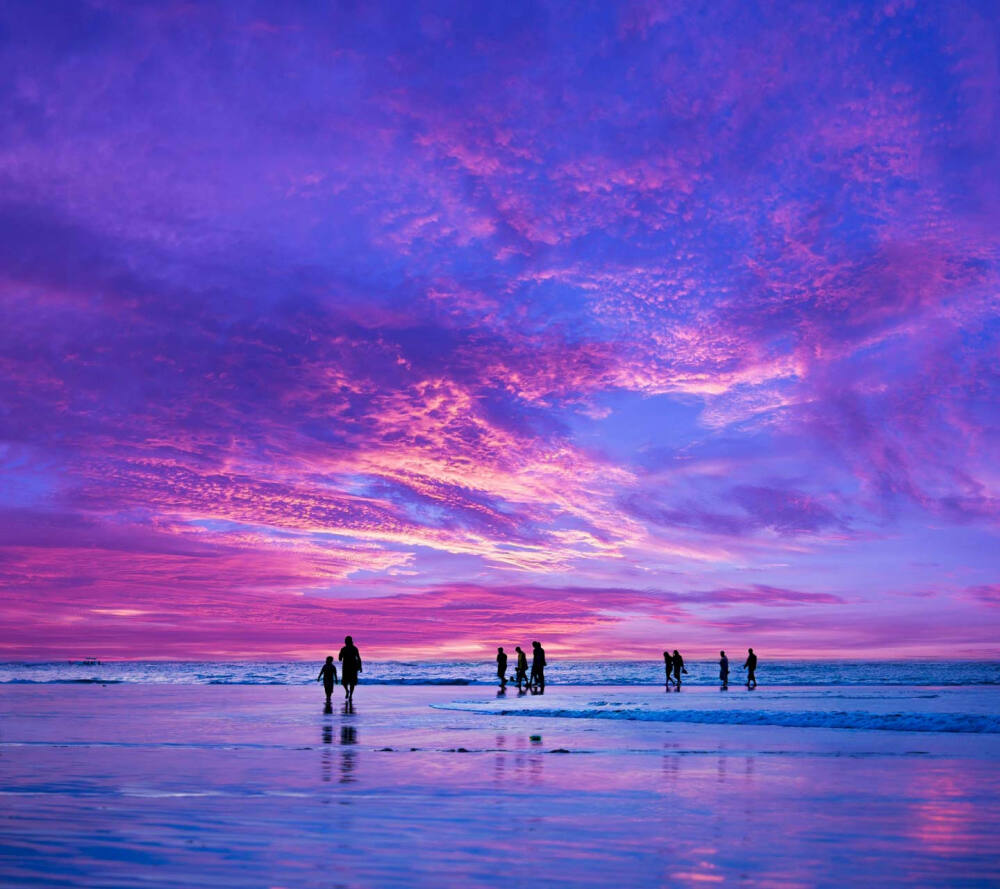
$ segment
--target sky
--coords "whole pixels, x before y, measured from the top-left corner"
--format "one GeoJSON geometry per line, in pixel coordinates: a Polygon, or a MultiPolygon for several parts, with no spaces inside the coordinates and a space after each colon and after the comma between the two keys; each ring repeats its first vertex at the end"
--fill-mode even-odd
{"type": "Polygon", "coordinates": [[[695,658],[754,645],[763,657],[991,657],[1000,655],[1000,22],[993,2],[690,2],[522,3],[52,2],[0,6],[0,658],[315,658],[351,633],[369,658],[471,658],[539,638],[554,657],[649,658],[676,647],[695,658]]]}

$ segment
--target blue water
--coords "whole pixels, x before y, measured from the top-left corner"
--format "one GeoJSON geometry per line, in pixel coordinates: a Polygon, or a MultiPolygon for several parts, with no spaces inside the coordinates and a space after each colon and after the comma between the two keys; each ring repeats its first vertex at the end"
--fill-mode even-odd
{"type": "MultiPolygon", "coordinates": [[[[265,685],[300,685],[314,682],[320,662],[140,662],[128,661],[94,665],[64,662],[0,664],[0,683],[137,683],[265,685]]],[[[763,655],[756,673],[761,686],[949,686],[1000,685],[1000,663],[961,661],[858,662],[768,661],[763,655]]],[[[493,662],[382,662],[366,662],[361,684],[400,685],[492,685],[497,682],[493,662]]],[[[549,685],[610,686],[663,686],[663,663],[630,661],[626,662],[558,661],[551,662],[545,671],[549,685]]],[[[717,662],[689,661],[685,682],[691,685],[716,685],[718,673],[717,662]]],[[[740,661],[732,657],[730,682],[737,686],[741,681],[740,661]]]]}

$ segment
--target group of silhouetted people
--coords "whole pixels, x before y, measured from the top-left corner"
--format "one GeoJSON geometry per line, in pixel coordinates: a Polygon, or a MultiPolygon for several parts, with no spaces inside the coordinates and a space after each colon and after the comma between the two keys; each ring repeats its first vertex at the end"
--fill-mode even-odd
{"type": "MultiPolygon", "coordinates": [[[[544,669],[546,665],[545,653],[539,641],[532,641],[532,659],[529,679],[527,655],[520,646],[514,646],[517,656],[515,668],[515,681],[519,692],[544,693],[545,685],[544,669]]],[[[501,645],[497,650],[496,663],[501,692],[505,692],[508,683],[507,672],[508,656],[501,645]]]]}
{"type": "MultiPolygon", "coordinates": [[[[337,660],[342,663],[341,674],[341,683],[345,692],[345,700],[349,702],[353,700],[353,694],[358,681],[358,676],[363,670],[360,652],[354,644],[351,636],[346,636],[344,646],[340,649],[337,660]]],[[[332,656],[328,656],[319,673],[317,680],[323,682],[327,704],[330,703],[333,690],[338,678],[336,665],[332,656]]]]}
{"type": "MultiPolygon", "coordinates": [[[[514,681],[520,693],[543,694],[545,689],[545,674],[546,658],[544,649],[538,641],[533,641],[530,671],[526,654],[519,645],[515,646],[516,658],[514,681]]],[[[360,653],[351,636],[347,636],[337,658],[341,665],[340,681],[344,689],[346,702],[351,703],[359,674],[363,671],[360,653]]],[[[667,690],[672,686],[678,691],[681,687],[683,675],[687,674],[682,655],[676,650],[663,652],[667,690]]],[[[338,679],[337,669],[333,656],[328,656],[319,673],[316,681],[322,681],[326,695],[326,704],[330,704],[332,693],[338,679]]],[[[505,692],[508,684],[507,672],[508,656],[501,645],[497,650],[496,663],[501,692],[505,692]]],[[[757,688],[756,676],[757,656],[750,647],[743,667],[747,672],[747,688],[757,688]]],[[[719,675],[722,689],[728,689],[729,673],[729,662],[725,652],[720,650],[719,675]]]]}
{"type": "MultiPolygon", "coordinates": [[[[683,658],[675,649],[672,654],[668,651],[663,651],[666,677],[666,689],[670,688],[672,684],[676,691],[680,689],[682,682],[682,674],[686,674],[683,658]]],[[[757,664],[757,656],[752,648],[748,648],[748,655],[743,667],[747,672],[747,679],[746,684],[748,688],[757,688],[757,682],[755,674],[757,664]]],[[[722,689],[728,689],[729,679],[729,662],[725,652],[720,650],[719,675],[722,689]]]]}

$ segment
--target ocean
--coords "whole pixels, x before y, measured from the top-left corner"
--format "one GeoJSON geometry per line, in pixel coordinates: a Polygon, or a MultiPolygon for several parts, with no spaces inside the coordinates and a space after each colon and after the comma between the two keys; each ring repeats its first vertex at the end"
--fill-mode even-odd
{"type": "MultiPolygon", "coordinates": [[[[0,683],[107,683],[273,685],[307,685],[315,681],[320,662],[219,662],[127,661],[92,664],[62,661],[0,663],[0,683]]],[[[802,660],[762,661],[758,667],[758,681],[765,686],[893,686],[916,685],[951,686],[1000,685],[1000,662],[962,661],[843,661],[827,662],[802,660]]],[[[385,685],[496,685],[495,665],[491,662],[477,661],[420,662],[366,661],[361,683],[385,685]]],[[[549,685],[600,686],[662,686],[664,673],[662,661],[564,661],[552,660],[545,670],[549,685]]],[[[685,683],[692,685],[717,685],[718,665],[716,661],[687,661],[685,683]]],[[[742,658],[734,655],[730,659],[730,683],[740,683],[742,658]]]]}

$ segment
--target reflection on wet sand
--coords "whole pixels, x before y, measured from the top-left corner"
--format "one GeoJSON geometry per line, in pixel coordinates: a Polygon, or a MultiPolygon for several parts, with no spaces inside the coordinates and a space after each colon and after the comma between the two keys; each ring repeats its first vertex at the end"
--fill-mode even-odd
{"type": "MultiPolygon", "coordinates": [[[[0,845],[15,852],[0,859],[0,885],[70,886],[84,861],[95,885],[121,885],[122,863],[155,853],[159,865],[149,888],[186,885],[330,886],[340,881],[358,889],[428,889],[442,885],[442,874],[479,889],[522,884],[643,889],[700,884],[769,886],[880,885],[923,887],[1000,885],[1000,865],[993,850],[1000,821],[998,737],[896,736],[811,730],[523,719],[433,710],[429,704],[454,698],[455,690],[368,689],[357,714],[335,709],[316,720],[316,699],[306,693],[290,708],[288,689],[117,688],[74,691],[41,688],[0,690],[5,736],[0,738],[5,794],[16,795],[17,819],[0,819],[0,845]],[[456,753],[458,736],[469,752],[456,753]]],[[[595,693],[561,688],[552,700],[595,693]]]]}
{"type": "Polygon", "coordinates": [[[341,726],[340,741],[342,747],[340,765],[341,776],[340,783],[345,784],[352,783],[355,779],[354,773],[356,765],[355,759],[357,752],[354,747],[358,742],[357,729],[353,726],[341,726]]]}
{"type": "Polygon", "coordinates": [[[329,782],[331,779],[331,751],[328,745],[332,745],[333,737],[333,727],[329,724],[325,724],[322,728],[322,742],[324,746],[321,755],[321,777],[324,782],[329,782]]]}

